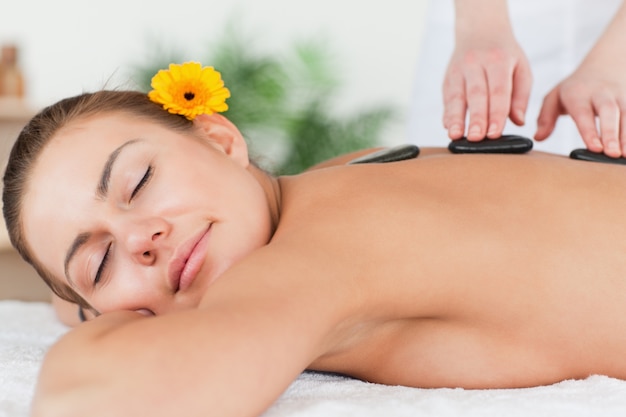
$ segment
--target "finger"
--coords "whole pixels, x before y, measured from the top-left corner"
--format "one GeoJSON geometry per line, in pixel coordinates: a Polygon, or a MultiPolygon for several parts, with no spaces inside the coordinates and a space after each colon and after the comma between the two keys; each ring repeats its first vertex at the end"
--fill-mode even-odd
{"type": "MultiPolygon", "coordinates": [[[[594,152],[607,152],[600,140],[596,125],[596,116],[594,111],[590,104],[578,104],[571,108],[569,113],[574,121],[583,140],[588,149],[594,152]]],[[[610,157],[614,150],[611,150],[611,154],[607,153],[610,157]]]]}
{"type": "Polygon", "coordinates": [[[506,65],[491,66],[487,68],[486,73],[488,84],[488,112],[489,116],[487,126],[486,136],[490,138],[497,138],[501,136],[505,123],[507,117],[510,111],[512,88],[512,73],[506,65]]]}
{"type": "Polygon", "coordinates": [[[534,136],[535,140],[541,141],[545,139],[553,132],[558,116],[562,113],[559,102],[559,91],[557,87],[549,93],[544,98],[537,121],[537,130],[534,136]]]}
{"type": "Polygon", "coordinates": [[[529,100],[532,83],[532,73],[529,66],[525,61],[516,67],[513,74],[512,83],[512,90],[510,112],[509,116],[512,122],[519,126],[525,125],[525,116],[529,100]]]}
{"type": "Polygon", "coordinates": [[[447,129],[449,138],[453,140],[461,138],[465,130],[465,117],[467,109],[465,91],[465,84],[461,72],[454,70],[449,70],[444,81],[443,90],[444,109],[443,120],[444,128],[447,129]]]}
{"type": "MultiPolygon", "coordinates": [[[[612,157],[618,157],[622,156],[619,140],[619,124],[620,120],[619,115],[620,111],[617,103],[612,96],[602,95],[593,102],[599,121],[600,137],[605,154],[612,157]]],[[[591,151],[591,146],[597,146],[594,144],[587,144],[591,151]]]]}
{"type": "Polygon", "coordinates": [[[467,103],[469,114],[469,126],[467,135],[467,139],[471,141],[480,141],[486,136],[488,104],[488,89],[486,75],[482,68],[477,66],[473,66],[467,69],[466,76],[466,85],[467,103]]]}
{"type": "Polygon", "coordinates": [[[620,127],[619,136],[622,149],[622,156],[626,156],[626,103],[618,99],[619,110],[620,108],[619,125],[620,127]]]}

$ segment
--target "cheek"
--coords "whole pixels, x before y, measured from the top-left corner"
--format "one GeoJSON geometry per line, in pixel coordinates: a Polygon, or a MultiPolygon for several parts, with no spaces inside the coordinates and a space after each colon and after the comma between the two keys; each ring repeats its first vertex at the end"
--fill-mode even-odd
{"type": "Polygon", "coordinates": [[[230,257],[240,259],[255,250],[267,244],[272,236],[273,229],[268,202],[262,189],[259,184],[250,182],[244,187],[240,183],[239,187],[223,194],[224,201],[229,203],[219,207],[219,212],[215,213],[217,222],[224,222],[228,232],[222,238],[224,242],[228,242],[231,252],[230,257]]]}
{"type": "Polygon", "coordinates": [[[162,301],[163,294],[160,293],[161,286],[159,285],[160,279],[156,276],[151,276],[151,274],[157,271],[153,268],[138,268],[131,265],[126,265],[114,269],[106,282],[95,290],[91,297],[87,297],[87,301],[97,310],[102,313],[123,310],[135,310],[152,307],[155,302],[162,301]]]}

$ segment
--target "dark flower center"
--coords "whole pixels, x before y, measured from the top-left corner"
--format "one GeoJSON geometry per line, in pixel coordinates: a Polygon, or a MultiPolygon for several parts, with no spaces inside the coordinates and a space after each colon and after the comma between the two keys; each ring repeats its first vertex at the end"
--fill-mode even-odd
{"type": "Polygon", "coordinates": [[[187,101],[191,101],[195,98],[195,94],[192,92],[186,92],[185,94],[184,92],[184,97],[187,101]]]}

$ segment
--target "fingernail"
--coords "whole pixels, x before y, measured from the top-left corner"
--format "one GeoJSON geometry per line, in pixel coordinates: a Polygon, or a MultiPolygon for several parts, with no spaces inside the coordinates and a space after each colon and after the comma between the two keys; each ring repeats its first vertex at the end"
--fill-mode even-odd
{"type": "Polygon", "coordinates": [[[479,126],[474,125],[474,126],[471,127],[468,133],[468,136],[475,138],[481,138],[481,130],[479,126]]]}
{"type": "Polygon", "coordinates": [[[602,142],[598,139],[600,138],[594,138],[592,141],[592,143],[596,148],[601,149],[602,149],[602,142]]]}
{"type": "Polygon", "coordinates": [[[449,135],[453,137],[458,137],[462,136],[463,132],[460,126],[458,125],[453,125],[449,130],[449,135]]]}
{"type": "Polygon", "coordinates": [[[496,135],[498,131],[498,125],[494,123],[492,123],[489,127],[487,135],[490,136],[496,135]]]}
{"type": "Polygon", "coordinates": [[[516,118],[519,120],[520,124],[524,124],[525,122],[525,116],[523,111],[519,110],[517,111],[516,112],[516,118]]]}

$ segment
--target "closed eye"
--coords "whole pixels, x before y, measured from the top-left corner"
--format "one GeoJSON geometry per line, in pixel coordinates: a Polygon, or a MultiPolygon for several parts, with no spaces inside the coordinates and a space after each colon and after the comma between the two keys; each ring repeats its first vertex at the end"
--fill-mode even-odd
{"type": "Polygon", "coordinates": [[[112,243],[109,243],[106,250],[105,254],[99,266],[95,277],[93,283],[95,287],[100,281],[104,271],[105,271],[109,261],[112,243]]]}
{"type": "Polygon", "coordinates": [[[130,197],[131,201],[148,182],[151,178],[153,174],[154,170],[151,164],[147,169],[145,173],[133,191],[130,197]]]}

